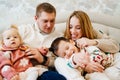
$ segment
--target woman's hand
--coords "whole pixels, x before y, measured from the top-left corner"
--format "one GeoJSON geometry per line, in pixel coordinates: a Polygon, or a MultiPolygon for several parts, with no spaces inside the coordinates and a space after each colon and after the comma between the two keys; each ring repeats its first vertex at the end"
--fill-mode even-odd
{"type": "Polygon", "coordinates": [[[73,62],[77,64],[77,66],[80,66],[81,68],[85,68],[85,67],[90,61],[90,57],[89,56],[91,55],[87,54],[89,53],[84,50],[80,50],[82,51],[80,53],[76,53],[73,58],[73,62]]]}
{"type": "Polygon", "coordinates": [[[98,44],[98,42],[97,41],[93,39],[93,40],[83,37],[79,39],[75,42],[77,42],[77,46],[81,49],[85,47],[94,45],[94,46],[98,44]]]}
{"type": "Polygon", "coordinates": [[[27,57],[31,59],[35,59],[40,63],[44,62],[43,61],[43,57],[42,54],[37,50],[39,49],[30,49],[30,48],[26,50],[26,56],[29,56],[27,57]]]}
{"type": "Polygon", "coordinates": [[[94,72],[103,72],[104,68],[103,66],[96,62],[92,61],[88,63],[85,68],[85,71],[89,73],[94,72]]]}

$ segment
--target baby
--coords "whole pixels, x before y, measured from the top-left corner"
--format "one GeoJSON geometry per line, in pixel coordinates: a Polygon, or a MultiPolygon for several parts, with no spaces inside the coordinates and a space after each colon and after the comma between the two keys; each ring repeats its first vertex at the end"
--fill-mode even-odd
{"type": "Polygon", "coordinates": [[[47,69],[42,67],[43,66],[38,65],[40,66],[33,67],[33,65],[28,57],[27,58],[26,51],[29,47],[24,45],[23,44],[20,34],[18,32],[16,27],[14,26],[10,26],[12,27],[6,30],[2,33],[2,39],[1,43],[2,43],[0,50],[0,76],[1,74],[3,78],[9,80],[15,79],[16,80],[36,80],[38,76],[42,74],[43,72],[47,71],[47,69]]]}
{"type": "MultiPolygon", "coordinates": [[[[90,61],[93,61],[101,64],[102,66],[107,67],[113,62],[113,57],[112,55],[108,53],[106,54],[104,53],[99,49],[95,46],[91,46],[85,47],[86,48],[80,50],[75,44],[73,41],[69,41],[69,40],[63,37],[58,37],[60,38],[56,38],[51,45],[50,50],[51,51],[57,56],[64,58],[67,60],[67,65],[72,68],[77,68],[80,66],[78,65],[75,63],[74,63],[72,59],[73,59],[74,54],[82,54],[83,51],[87,51],[89,53],[90,57],[90,61]]],[[[78,70],[82,71],[84,70],[81,70],[85,68],[81,68],[78,70]]]]}

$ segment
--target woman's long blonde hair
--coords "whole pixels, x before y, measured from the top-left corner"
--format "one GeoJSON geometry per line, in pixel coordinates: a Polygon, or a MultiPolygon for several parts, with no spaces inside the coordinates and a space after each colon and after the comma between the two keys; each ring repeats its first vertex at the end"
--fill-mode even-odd
{"type": "Polygon", "coordinates": [[[71,39],[70,30],[70,19],[74,16],[79,19],[79,22],[81,26],[82,36],[82,37],[86,37],[90,39],[94,39],[96,36],[95,31],[94,31],[90,20],[88,15],[84,12],[82,11],[74,11],[69,17],[66,25],[66,29],[64,34],[65,38],[70,39],[71,39]]]}

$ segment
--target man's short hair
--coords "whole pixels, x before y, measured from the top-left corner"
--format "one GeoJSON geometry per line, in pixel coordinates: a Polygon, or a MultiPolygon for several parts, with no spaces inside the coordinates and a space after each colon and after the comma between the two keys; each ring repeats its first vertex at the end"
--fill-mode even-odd
{"type": "Polygon", "coordinates": [[[38,16],[38,18],[41,13],[41,12],[45,11],[43,12],[51,13],[55,13],[56,16],[56,10],[54,6],[49,3],[45,2],[40,4],[36,7],[36,16],[38,16]]]}

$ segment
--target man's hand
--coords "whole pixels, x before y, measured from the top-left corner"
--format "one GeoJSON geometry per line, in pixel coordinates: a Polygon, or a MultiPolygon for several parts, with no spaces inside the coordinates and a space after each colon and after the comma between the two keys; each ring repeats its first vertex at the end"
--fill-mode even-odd
{"type": "Polygon", "coordinates": [[[42,54],[37,50],[39,49],[30,49],[30,48],[26,50],[26,56],[29,56],[27,57],[31,59],[35,59],[40,63],[44,62],[43,61],[43,57],[42,54]]]}

